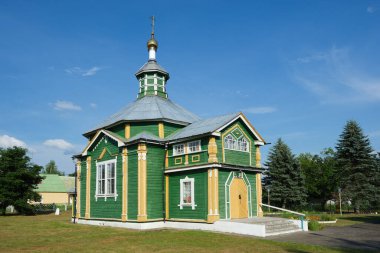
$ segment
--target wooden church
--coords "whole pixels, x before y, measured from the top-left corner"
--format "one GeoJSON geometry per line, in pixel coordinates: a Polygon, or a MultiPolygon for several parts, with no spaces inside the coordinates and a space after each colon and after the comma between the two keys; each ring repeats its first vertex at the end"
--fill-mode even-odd
{"type": "Polygon", "coordinates": [[[82,153],[75,156],[77,175],[77,196],[73,220],[83,223],[94,221],[110,221],[124,223],[152,223],[160,221],[178,221],[212,223],[216,221],[261,216],[262,212],[260,204],[262,191],[261,184],[260,147],[266,144],[264,140],[241,112],[206,119],[202,119],[169,99],[166,85],[170,78],[169,73],[157,63],[156,56],[158,45],[153,32],[147,44],[150,59],[135,74],[138,81],[138,95],[136,100],[94,128],[83,134],[89,141],[82,153]]]}

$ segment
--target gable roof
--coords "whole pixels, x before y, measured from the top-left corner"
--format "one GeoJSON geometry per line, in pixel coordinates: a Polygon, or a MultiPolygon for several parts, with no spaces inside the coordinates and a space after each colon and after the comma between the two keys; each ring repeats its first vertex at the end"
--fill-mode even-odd
{"type": "Polygon", "coordinates": [[[127,139],[124,138],[110,131],[102,129],[103,130],[99,130],[96,134],[87,145],[85,149],[83,150],[81,155],[86,156],[88,151],[100,136],[103,134],[109,137],[117,142],[119,147],[123,146],[126,141],[127,143],[127,139]]]}
{"type": "Polygon", "coordinates": [[[264,139],[262,138],[249,122],[241,112],[238,113],[228,114],[198,121],[191,124],[182,129],[177,131],[164,139],[170,142],[175,142],[186,138],[208,134],[219,135],[222,130],[238,119],[241,119],[246,125],[250,131],[258,140],[257,145],[264,145],[265,143],[264,139]]]}
{"type": "Polygon", "coordinates": [[[93,129],[89,131],[84,134],[85,136],[95,131],[115,124],[116,123],[124,121],[133,121],[156,120],[160,120],[177,123],[183,125],[187,125],[201,119],[198,116],[194,114],[182,107],[173,102],[169,99],[162,98],[158,96],[146,96],[128,105],[113,115],[93,129]]]}
{"type": "Polygon", "coordinates": [[[56,174],[41,174],[43,175],[40,175],[45,177],[41,183],[37,185],[36,193],[37,192],[73,192],[73,190],[75,186],[75,178],[73,177],[64,176],[60,176],[56,174]]]}
{"type": "Polygon", "coordinates": [[[163,142],[164,140],[148,132],[144,131],[128,139],[127,143],[131,143],[140,140],[145,140],[159,142],[163,142]]]}

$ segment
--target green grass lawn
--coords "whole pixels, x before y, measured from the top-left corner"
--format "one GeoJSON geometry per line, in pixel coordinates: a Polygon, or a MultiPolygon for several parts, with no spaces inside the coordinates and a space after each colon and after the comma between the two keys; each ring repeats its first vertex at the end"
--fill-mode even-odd
{"type": "Polygon", "coordinates": [[[339,215],[335,215],[336,219],[337,217],[337,222],[334,224],[324,224],[327,226],[347,226],[354,225],[360,223],[375,223],[380,224],[380,215],[376,215],[358,214],[345,214],[341,216],[339,215]]]}
{"type": "Polygon", "coordinates": [[[246,252],[291,252],[295,253],[318,252],[328,253],[331,252],[351,252],[346,250],[333,249],[324,247],[306,245],[291,243],[283,243],[260,239],[253,237],[214,233],[198,231],[169,230],[139,231],[124,229],[74,224],[70,223],[70,213],[66,212],[59,216],[53,214],[32,216],[0,216],[0,252],[121,252],[192,252],[196,253],[207,252],[231,252],[235,253],[246,252]]]}

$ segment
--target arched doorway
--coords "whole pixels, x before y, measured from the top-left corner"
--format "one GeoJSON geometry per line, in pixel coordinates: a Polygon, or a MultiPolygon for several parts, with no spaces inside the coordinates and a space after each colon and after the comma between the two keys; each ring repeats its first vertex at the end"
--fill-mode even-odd
{"type": "Polygon", "coordinates": [[[230,185],[230,191],[231,215],[231,219],[248,218],[249,209],[248,208],[248,192],[246,183],[244,182],[243,178],[235,177],[232,181],[230,185]]]}

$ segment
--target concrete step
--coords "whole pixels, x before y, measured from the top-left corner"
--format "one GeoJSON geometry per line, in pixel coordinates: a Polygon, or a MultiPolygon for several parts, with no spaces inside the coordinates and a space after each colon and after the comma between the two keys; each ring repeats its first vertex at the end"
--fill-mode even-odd
{"type": "Polygon", "coordinates": [[[280,219],[282,220],[277,220],[267,221],[264,223],[265,225],[266,236],[273,235],[275,235],[289,233],[301,231],[301,229],[291,221],[284,219],[280,219]]]}

